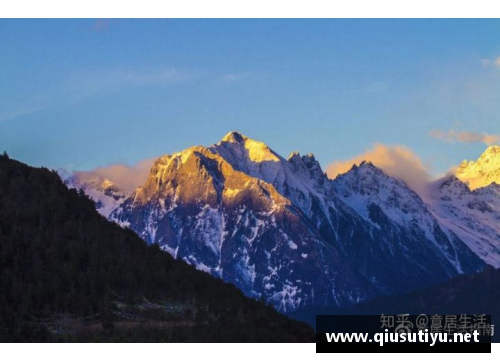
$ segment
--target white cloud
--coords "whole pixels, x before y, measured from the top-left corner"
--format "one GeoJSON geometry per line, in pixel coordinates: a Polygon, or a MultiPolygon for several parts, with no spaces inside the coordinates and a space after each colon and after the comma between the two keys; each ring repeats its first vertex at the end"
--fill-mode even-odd
{"type": "Polygon", "coordinates": [[[491,59],[486,58],[481,60],[481,64],[485,67],[494,66],[500,68],[500,55],[499,57],[491,59]]]}
{"type": "Polygon", "coordinates": [[[439,139],[449,142],[474,143],[483,143],[489,145],[500,143],[500,135],[491,134],[475,132],[471,132],[452,130],[447,131],[437,130],[432,130],[429,134],[433,137],[439,139]]]}
{"type": "Polygon", "coordinates": [[[132,166],[123,164],[115,164],[103,167],[101,167],[88,171],[77,171],[73,172],[73,177],[80,182],[87,180],[94,180],[96,179],[102,181],[106,179],[111,181],[120,189],[129,194],[133,192],[138,187],[144,184],[152,166],[156,158],[152,158],[143,160],[132,166]]]}
{"type": "Polygon", "coordinates": [[[392,146],[381,144],[376,144],[366,152],[348,160],[342,161],[336,161],[327,166],[327,173],[329,177],[333,179],[338,175],[346,172],[351,169],[354,164],[358,165],[363,161],[367,161],[371,162],[391,176],[399,178],[406,182],[407,185],[423,197],[427,195],[427,187],[431,179],[428,165],[424,164],[420,158],[412,150],[405,146],[398,145],[392,146]]]}

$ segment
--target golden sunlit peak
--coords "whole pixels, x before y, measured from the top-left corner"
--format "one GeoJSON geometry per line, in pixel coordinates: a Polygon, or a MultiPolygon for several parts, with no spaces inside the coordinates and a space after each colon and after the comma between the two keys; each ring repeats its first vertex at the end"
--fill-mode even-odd
{"type": "Polygon", "coordinates": [[[102,187],[105,188],[109,188],[114,187],[114,183],[108,179],[104,179],[101,184],[102,187]]]}
{"type": "Polygon", "coordinates": [[[248,158],[252,161],[256,162],[269,161],[280,161],[279,156],[272,151],[265,143],[251,139],[240,133],[236,131],[232,131],[227,134],[218,145],[222,145],[224,147],[229,146],[229,148],[236,150],[240,150],[244,149],[247,154],[248,158]]]}
{"type": "Polygon", "coordinates": [[[487,148],[486,153],[500,153],[500,146],[498,145],[492,145],[487,148]]]}
{"type": "Polygon", "coordinates": [[[468,183],[471,189],[475,189],[487,186],[493,183],[500,183],[500,146],[496,145],[492,145],[486,149],[486,151],[475,161],[470,161],[464,160],[457,169],[455,175],[462,181],[468,183]]]}
{"type": "Polygon", "coordinates": [[[223,137],[222,142],[241,143],[242,143],[248,140],[248,137],[245,136],[239,132],[235,131],[231,131],[223,137]]]}
{"type": "Polygon", "coordinates": [[[303,164],[304,161],[303,161],[301,156],[299,152],[295,151],[293,152],[291,152],[287,159],[287,161],[297,165],[299,164],[303,164]]]}

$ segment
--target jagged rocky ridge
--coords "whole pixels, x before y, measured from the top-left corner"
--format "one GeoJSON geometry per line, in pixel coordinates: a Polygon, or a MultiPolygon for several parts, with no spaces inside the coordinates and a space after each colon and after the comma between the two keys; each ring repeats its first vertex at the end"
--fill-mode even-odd
{"type": "Polygon", "coordinates": [[[453,175],[441,180],[437,181],[432,185],[431,210],[445,230],[458,236],[473,251],[488,264],[500,268],[500,186],[494,182],[486,186],[471,191],[468,185],[453,175]]]}
{"type": "MultiPolygon", "coordinates": [[[[477,256],[453,232],[445,233],[440,224],[423,200],[402,181],[389,176],[369,162],[362,162],[359,167],[355,165],[350,171],[337,177],[333,182],[338,195],[371,225],[375,228],[373,234],[378,242],[374,244],[366,242],[363,246],[368,252],[360,253],[356,263],[360,269],[366,265],[370,268],[364,274],[372,277],[373,282],[382,286],[394,284],[402,291],[405,285],[412,284],[411,289],[418,288],[420,283],[431,275],[438,276],[445,272],[450,278],[459,273],[470,273],[478,270],[480,263],[477,256]],[[374,259],[378,263],[370,263],[374,259]]],[[[351,248],[346,255],[356,255],[357,251],[351,248]]]]}
{"type": "Polygon", "coordinates": [[[248,295],[267,300],[280,310],[286,312],[316,305],[349,305],[378,295],[399,293],[444,281],[462,273],[471,273],[481,270],[484,264],[455,233],[444,229],[425,203],[401,181],[388,176],[371,164],[365,163],[332,181],[327,178],[313,155],[300,156],[297,152],[285,159],[263,144],[232,131],[217,144],[210,147],[193,147],[176,154],[163,156],[156,161],[146,182],[110,214],[109,218],[133,229],[148,243],[158,243],[163,250],[237,286],[248,295]]]}

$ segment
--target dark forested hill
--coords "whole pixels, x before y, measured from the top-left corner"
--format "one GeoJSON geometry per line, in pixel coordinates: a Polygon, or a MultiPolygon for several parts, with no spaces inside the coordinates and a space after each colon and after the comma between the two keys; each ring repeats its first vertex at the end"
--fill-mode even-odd
{"type": "Polygon", "coordinates": [[[173,258],[155,246],[148,246],[134,233],[108,221],[97,213],[93,203],[81,192],[67,189],[56,173],[43,168],[33,168],[4,156],[0,156],[0,342],[11,341],[253,341],[314,341],[313,331],[305,324],[291,320],[262,303],[247,298],[236,288],[173,258]]]}

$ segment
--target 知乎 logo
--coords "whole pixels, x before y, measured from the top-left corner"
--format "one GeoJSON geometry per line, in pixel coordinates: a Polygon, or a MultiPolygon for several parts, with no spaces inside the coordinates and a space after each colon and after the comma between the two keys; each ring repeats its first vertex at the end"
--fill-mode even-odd
{"type": "Polygon", "coordinates": [[[397,325],[395,328],[395,332],[400,334],[405,333],[410,333],[414,327],[412,322],[408,320],[408,318],[409,314],[406,314],[402,315],[398,315],[397,318],[397,322],[396,320],[397,325]]]}

